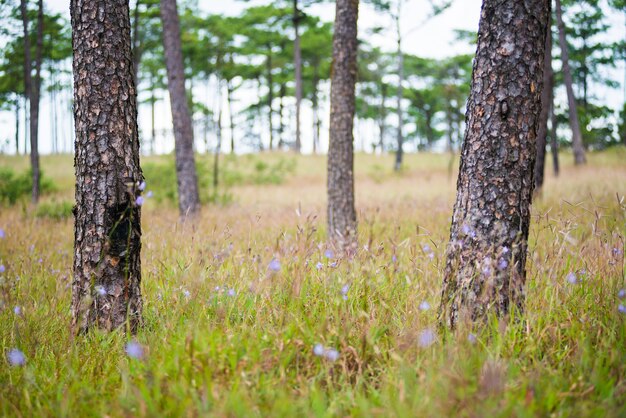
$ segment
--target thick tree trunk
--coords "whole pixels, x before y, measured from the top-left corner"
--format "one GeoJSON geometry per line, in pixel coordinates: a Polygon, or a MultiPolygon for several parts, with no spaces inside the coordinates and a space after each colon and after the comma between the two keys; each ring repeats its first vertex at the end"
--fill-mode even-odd
{"type": "Polygon", "coordinates": [[[573,90],[573,84],[571,71],[569,63],[569,54],[567,45],[564,25],[562,17],[562,8],[560,0],[556,0],[556,12],[559,43],[561,51],[562,69],[565,85],[567,93],[570,127],[572,131],[572,145],[576,165],[585,164],[586,160],[580,125],[577,110],[576,99],[573,90]]]}
{"type": "Polygon", "coordinates": [[[396,157],[394,166],[394,170],[397,171],[401,170],[403,159],[403,119],[402,100],[403,92],[404,70],[404,60],[401,42],[401,32],[400,21],[401,5],[402,1],[398,0],[397,5],[396,23],[397,35],[397,48],[398,70],[397,103],[397,115],[398,119],[397,136],[397,144],[396,157]]]}
{"type": "Polygon", "coordinates": [[[72,328],[77,333],[84,333],[94,326],[108,331],[125,325],[133,333],[141,323],[142,302],[140,289],[141,273],[140,263],[141,235],[140,184],[143,180],[139,162],[139,149],[136,93],[132,70],[129,5],[127,0],[71,0],[71,10],[73,50],[74,96],[76,147],[75,162],[76,184],[74,276],[72,286],[72,328]]]}
{"type": "Polygon", "coordinates": [[[552,59],[552,46],[551,25],[549,22],[546,36],[543,77],[543,87],[541,99],[541,112],[539,116],[539,125],[537,135],[537,153],[534,173],[535,183],[535,194],[539,194],[543,186],[545,169],[545,159],[548,131],[548,123],[553,97],[553,82],[552,59]]]}
{"type": "Polygon", "coordinates": [[[558,149],[559,151],[558,142],[557,131],[558,123],[555,110],[554,101],[554,96],[551,105],[551,111],[550,109],[551,117],[551,135],[550,133],[551,141],[551,147],[553,163],[553,168],[554,174],[557,178],[560,171],[559,162],[559,158],[558,149]]]}
{"type": "Polygon", "coordinates": [[[198,184],[193,147],[193,125],[189,110],[185,87],[185,81],[181,43],[179,18],[177,10],[176,0],[161,0],[161,16],[163,28],[163,40],[173,123],[174,128],[177,180],[178,186],[179,208],[181,217],[196,215],[200,208],[198,184]]]}
{"type": "Polygon", "coordinates": [[[299,154],[301,151],[301,136],[300,123],[301,103],[303,94],[302,83],[302,64],[299,29],[299,23],[301,18],[299,9],[298,8],[298,0],[293,0],[293,14],[294,12],[293,21],[295,34],[294,45],[294,54],[295,76],[296,109],[296,128],[295,151],[299,154]]]}
{"type": "Polygon", "coordinates": [[[331,82],[331,96],[330,129],[328,160],[328,233],[330,240],[344,247],[356,244],[357,225],[354,198],[353,153],[353,128],[355,109],[355,88],[357,73],[357,38],[358,0],[337,0],[336,7],[335,28],[333,38],[333,67],[331,82]]]}
{"type": "Polygon", "coordinates": [[[468,101],[466,130],[463,144],[457,188],[457,197],[453,216],[444,277],[439,318],[442,324],[452,328],[460,321],[484,319],[490,313],[506,315],[512,305],[522,309],[526,257],[536,149],[536,139],[541,101],[545,39],[550,9],[550,0],[535,0],[503,2],[498,0],[483,0],[470,97],[468,101]]]}

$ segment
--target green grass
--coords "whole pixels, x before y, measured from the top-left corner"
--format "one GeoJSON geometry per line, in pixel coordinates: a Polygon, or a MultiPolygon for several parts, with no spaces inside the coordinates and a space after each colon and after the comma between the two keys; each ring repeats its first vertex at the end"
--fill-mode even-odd
{"type": "MultiPolygon", "coordinates": [[[[533,207],[525,314],[479,327],[463,326],[455,334],[439,335],[430,347],[419,346],[421,332],[436,329],[436,315],[456,177],[447,173],[448,155],[407,155],[407,167],[401,175],[392,173],[392,156],[357,155],[355,173],[361,249],[353,260],[325,258],[325,158],[298,156],[296,171],[281,185],[243,185],[232,187],[234,202],[228,206],[206,206],[196,226],[178,224],[176,210],[149,199],[144,208],[142,264],[145,324],[136,337],[146,354],[141,361],[127,356],[124,349],[129,337],[121,332],[72,337],[69,331],[73,234],[71,217],[37,217],[35,210],[24,206],[0,209],[0,226],[7,234],[0,242],[0,263],[7,267],[0,280],[0,414],[7,416],[410,416],[558,416],[626,416],[626,315],[618,312],[618,290],[625,286],[623,249],[626,232],[626,153],[623,148],[590,155],[588,167],[574,168],[565,154],[562,176],[554,179],[548,166],[545,189],[533,207]],[[341,356],[334,363],[313,355],[316,343],[339,350],[341,356]],[[17,347],[28,357],[23,367],[9,367],[5,353],[17,347]],[[274,258],[280,259],[281,271],[271,274],[266,266],[274,258]],[[573,286],[564,277],[576,271],[583,281],[573,286]],[[424,243],[435,251],[432,260],[423,249],[424,243]],[[347,283],[350,287],[345,301],[340,290],[347,283]],[[430,310],[418,309],[423,300],[430,304],[430,310]],[[470,332],[478,338],[474,345],[467,339],[470,332]],[[15,315],[14,306],[21,306],[22,315],[15,315]]],[[[70,156],[43,157],[43,168],[59,188],[45,199],[55,203],[72,198],[72,161],[70,156]]],[[[25,170],[25,159],[0,157],[0,164],[25,170]]],[[[237,161],[242,170],[254,170],[244,156],[237,161]]],[[[282,157],[269,154],[260,158],[270,163],[282,157]]]]}

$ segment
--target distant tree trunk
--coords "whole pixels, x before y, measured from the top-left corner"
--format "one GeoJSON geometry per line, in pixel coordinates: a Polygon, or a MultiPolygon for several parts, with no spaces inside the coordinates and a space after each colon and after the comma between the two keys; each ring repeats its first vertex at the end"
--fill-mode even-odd
{"type": "Polygon", "coordinates": [[[554,175],[558,177],[560,169],[559,165],[558,142],[557,131],[558,123],[555,110],[554,101],[554,96],[551,105],[551,147],[553,162],[553,167],[554,175]]]}
{"type": "Polygon", "coordinates": [[[16,155],[20,155],[19,144],[20,119],[20,101],[18,96],[15,101],[15,141],[16,155]]]}
{"type": "Polygon", "coordinates": [[[357,38],[358,0],[336,0],[335,28],[333,38],[333,67],[331,82],[331,96],[330,129],[328,160],[328,230],[329,238],[334,242],[345,247],[350,246],[356,243],[357,225],[354,199],[353,152],[353,128],[355,109],[355,88],[357,73],[357,38]]]}
{"type": "Polygon", "coordinates": [[[301,151],[301,138],[300,123],[301,103],[303,94],[302,89],[302,64],[299,29],[299,23],[301,18],[299,9],[298,8],[298,0],[293,0],[293,14],[294,12],[293,21],[295,34],[294,45],[294,54],[295,76],[296,106],[296,130],[295,151],[299,154],[301,151]]]}
{"type": "Polygon", "coordinates": [[[569,63],[569,55],[564,25],[562,17],[562,8],[560,0],[556,0],[556,13],[559,38],[559,43],[561,51],[562,69],[568,100],[568,106],[570,126],[572,133],[572,145],[576,165],[585,164],[586,160],[585,153],[577,110],[576,99],[573,90],[573,84],[571,71],[569,63]]]}
{"type": "Polygon", "coordinates": [[[217,141],[215,150],[214,155],[213,180],[213,184],[216,194],[219,182],[219,158],[221,149],[222,139],[222,108],[221,85],[219,78],[218,80],[218,100],[219,106],[218,115],[216,123],[217,127],[217,141]]]}
{"type": "Polygon", "coordinates": [[[269,149],[272,150],[273,148],[273,99],[274,101],[273,92],[273,77],[272,70],[273,66],[272,61],[272,55],[270,47],[268,45],[268,54],[266,60],[267,73],[268,91],[268,108],[269,136],[269,149]]]}
{"type": "Polygon", "coordinates": [[[319,110],[318,95],[319,73],[319,62],[315,61],[313,65],[313,86],[312,99],[313,121],[313,153],[316,154],[319,150],[320,125],[319,110]]]}
{"type": "Polygon", "coordinates": [[[37,203],[39,199],[40,189],[40,172],[38,146],[38,133],[39,111],[41,76],[41,67],[43,44],[43,5],[42,0],[38,0],[38,10],[36,40],[35,77],[33,81],[32,76],[32,62],[30,48],[30,39],[28,15],[26,0],[21,0],[20,5],[24,35],[24,45],[25,59],[24,66],[25,78],[24,82],[26,95],[29,100],[30,109],[29,113],[30,145],[30,158],[32,175],[33,181],[31,198],[33,203],[37,203]]]}
{"type": "Polygon", "coordinates": [[[401,42],[401,32],[400,21],[401,5],[402,1],[398,0],[397,3],[396,26],[397,32],[397,46],[398,68],[397,104],[398,129],[397,132],[397,146],[395,163],[394,168],[395,172],[401,170],[403,159],[403,118],[402,101],[403,91],[404,69],[404,60],[401,42]]]}
{"type": "Polygon", "coordinates": [[[278,149],[282,149],[284,142],[284,136],[285,126],[283,118],[284,112],[284,98],[286,94],[286,85],[283,81],[280,85],[279,96],[280,96],[279,105],[279,128],[278,149]]]}
{"type": "Polygon", "coordinates": [[[188,106],[185,88],[185,79],[181,47],[180,26],[177,9],[176,0],[161,0],[161,16],[163,28],[163,40],[173,123],[174,128],[176,163],[179,203],[179,210],[182,217],[197,214],[200,208],[198,185],[193,147],[193,125],[188,106]]]}
{"type": "Polygon", "coordinates": [[[72,24],[76,151],[75,158],[76,180],[75,237],[71,311],[73,331],[80,334],[95,326],[108,331],[125,326],[134,333],[141,323],[142,303],[140,286],[141,276],[140,260],[141,240],[140,205],[136,202],[141,193],[138,186],[143,179],[139,161],[139,148],[136,93],[132,69],[129,6],[128,0],[72,0],[70,9],[72,24]]]}
{"type": "Polygon", "coordinates": [[[150,154],[154,154],[156,146],[156,140],[155,117],[155,102],[156,102],[154,85],[155,84],[151,83],[151,90],[150,88],[151,96],[150,100],[151,106],[151,131],[150,150],[150,154]]]}
{"type": "Polygon", "coordinates": [[[232,98],[233,88],[231,80],[227,80],[226,84],[227,90],[227,101],[229,116],[230,140],[231,150],[231,154],[235,154],[235,146],[234,123],[234,118],[232,108],[232,98]]]}
{"type": "Polygon", "coordinates": [[[546,37],[545,46],[543,78],[543,87],[541,99],[541,112],[539,116],[539,123],[537,135],[537,154],[534,173],[535,181],[535,194],[540,193],[544,181],[545,163],[545,159],[548,131],[548,121],[550,113],[550,109],[553,101],[553,83],[552,60],[552,45],[551,26],[549,21],[546,37]]]}
{"type": "Polygon", "coordinates": [[[491,312],[501,316],[508,313],[511,305],[522,309],[526,259],[536,148],[536,139],[541,101],[545,39],[550,9],[550,0],[535,0],[503,2],[499,0],[483,0],[476,57],[474,63],[470,97],[468,101],[466,130],[463,144],[457,188],[457,197],[453,216],[444,277],[439,319],[442,324],[453,329],[458,322],[482,320],[491,312]]]}
{"type": "MultiPolygon", "coordinates": [[[[28,148],[30,134],[29,131],[30,122],[29,111],[29,107],[28,105],[30,93],[26,93],[25,92],[24,101],[25,125],[24,132],[24,154],[29,154],[29,146],[28,148]]],[[[26,92],[26,86],[24,91],[26,92]]],[[[24,79],[26,80],[26,75],[24,79]]],[[[30,74],[30,71],[27,73],[30,74]]],[[[27,78],[30,80],[30,77],[27,78]]]]}
{"type": "Polygon", "coordinates": [[[381,89],[381,102],[379,108],[379,146],[381,153],[384,153],[384,140],[386,124],[385,121],[387,115],[386,112],[386,107],[387,85],[382,82],[381,89]]]}

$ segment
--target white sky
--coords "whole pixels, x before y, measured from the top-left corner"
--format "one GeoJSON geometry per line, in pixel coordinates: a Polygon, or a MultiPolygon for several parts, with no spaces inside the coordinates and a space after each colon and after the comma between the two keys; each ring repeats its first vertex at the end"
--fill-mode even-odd
{"type": "MultiPolygon", "coordinates": [[[[403,41],[404,52],[424,57],[441,58],[464,52],[474,52],[466,45],[454,43],[453,29],[477,30],[480,10],[481,0],[456,0],[448,10],[425,24],[420,25],[428,14],[429,7],[427,0],[406,0],[401,17],[402,33],[408,33],[403,41]],[[419,29],[412,31],[419,24],[419,29]]],[[[359,20],[360,36],[373,44],[390,51],[394,50],[396,40],[391,19],[361,1],[359,20]],[[366,30],[374,26],[388,27],[389,31],[381,35],[373,36],[366,35],[366,30]]],[[[209,13],[219,13],[229,15],[236,15],[250,5],[268,4],[267,0],[254,0],[247,2],[232,0],[199,0],[199,7],[209,13]]],[[[41,106],[40,151],[46,153],[51,151],[52,118],[50,101],[44,98],[41,106]]],[[[1,112],[0,117],[0,143],[7,138],[10,144],[9,151],[13,150],[15,118],[10,112],[1,112]]],[[[309,151],[312,138],[312,114],[305,100],[302,118],[303,151],[309,151]]],[[[171,129],[171,117],[167,100],[158,102],[156,107],[157,131],[171,129]]],[[[58,120],[60,140],[68,144],[72,141],[70,133],[72,129],[71,122],[72,115],[66,111],[59,113],[58,120]]],[[[614,12],[609,18],[611,29],[606,36],[612,39],[619,39],[624,37],[625,24],[623,15],[614,12]]],[[[373,126],[355,126],[355,146],[371,143],[377,135],[373,126]]],[[[605,98],[609,107],[618,108],[624,99],[622,85],[622,89],[597,91],[596,96],[605,98]]],[[[312,6],[307,12],[317,15],[326,21],[332,21],[334,17],[334,1],[325,4],[312,6]]],[[[62,13],[69,19],[69,0],[45,0],[46,6],[49,10],[62,13]]],[[[150,112],[148,106],[141,106],[139,113],[140,130],[148,136],[150,121],[150,112]]],[[[234,113],[252,100],[256,100],[254,93],[239,90],[237,94],[234,113]]],[[[328,109],[322,106],[322,148],[326,149],[328,109]]],[[[173,139],[164,137],[157,141],[159,152],[166,152],[173,149],[173,139]]],[[[612,78],[624,84],[624,74],[623,63],[619,63],[616,69],[608,70],[612,78]]],[[[212,94],[202,87],[196,87],[193,92],[196,98],[204,98],[212,94]]],[[[224,133],[225,150],[227,150],[230,134],[226,129],[224,133]]],[[[225,112],[223,126],[228,126],[228,116],[225,112]]],[[[235,130],[236,138],[244,134],[235,130]]]]}

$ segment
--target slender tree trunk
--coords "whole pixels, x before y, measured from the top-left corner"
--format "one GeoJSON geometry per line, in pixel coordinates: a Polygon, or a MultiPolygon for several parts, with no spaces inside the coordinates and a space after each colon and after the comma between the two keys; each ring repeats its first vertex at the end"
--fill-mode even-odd
{"type": "Polygon", "coordinates": [[[219,182],[219,158],[221,149],[222,139],[222,106],[221,87],[221,83],[218,78],[218,114],[216,123],[217,129],[217,141],[214,156],[213,179],[213,184],[216,195],[219,182]]]}
{"type": "Polygon", "coordinates": [[[94,327],[109,330],[125,326],[133,333],[141,323],[142,302],[140,286],[141,277],[140,256],[141,245],[140,200],[141,191],[139,185],[143,180],[139,159],[136,92],[132,70],[129,5],[127,0],[72,0],[70,9],[72,24],[76,151],[75,158],[76,180],[75,237],[71,311],[73,332],[83,333],[94,327]]]}
{"type": "Polygon", "coordinates": [[[356,244],[357,232],[357,225],[354,199],[353,152],[353,129],[355,110],[355,88],[357,73],[357,38],[358,0],[336,0],[335,28],[333,38],[333,70],[331,80],[331,96],[330,129],[328,160],[328,232],[330,240],[340,245],[346,247],[356,244]]]}
{"type": "Polygon", "coordinates": [[[569,54],[567,45],[564,25],[562,17],[562,8],[560,0],[556,0],[556,12],[559,41],[561,51],[562,69],[568,100],[568,106],[570,126],[572,131],[572,143],[574,156],[576,165],[585,164],[586,160],[585,153],[577,110],[576,99],[573,90],[573,84],[571,71],[569,63],[569,54]]]}
{"type": "Polygon", "coordinates": [[[379,109],[379,146],[381,153],[384,153],[384,140],[386,124],[385,122],[386,118],[386,105],[387,87],[383,82],[381,89],[381,101],[379,109]]]}
{"type": "Polygon", "coordinates": [[[33,203],[37,203],[39,198],[40,190],[40,169],[39,164],[38,141],[39,103],[41,76],[41,67],[43,43],[43,5],[42,0],[38,0],[38,10],[36,40],[35,77],[33,81],[32,76],[32,64],[30,48],[30,39],[28,15],[26,0],[21,0],[20,6],[22,17],[24,36],[24,41],[25,61],[24,65],[25,77],[25,90],[29,100],[30,109],[29,113],[30,145],[30,158],[33,182],[31,198],[33,203]]]}
{"type": "Polygon", "coordinates": [[[545,163],[545,158],[548,130],[548,122],[551,105],[553,101],[553,84],[552,61],[552,45],[551,26],[549,22],[546,36],[543,77],[543,87],[541,99],[541,112],[539,116],[539,125],[537,135],[537,154],[534,173],[535,181],[535,194],[540,194],[544,181],[545,163]]]}
{"type": "Polygon", "coordinates": [[[313,78],[312,82],[313,86],[312,100],[313,122],[313,152],[314,154],[318,153],[319,149],[320,124],[319,111],[318,95],[319,73],[319,62],[315,61],[313,65],[313,78]]]}
{"type": "Polygon", "coordinates": [[[197,177],[193,147],[193,126],[186,95],[183,61],[181,48],[180,25],[177,9],[176,0],[161,0],[161,16],[163,28],[163,38],[165,58],[167,72],[173,124],[174,128],[177,179],[178,185],[179,209],[181,217],[189,215],[193,216],[199,212],[200,206],[197,177]]]}
{"type": "Polygon", "coordinates": [[[560,171],[559,162],[559,158],[558,149],[559,151],[557,133],[558,123],[556,115],[554,101],[554,96],[551,105],[551,147],[553,162],[553,167],[554,174],[557,178],[560,171]]]}
{"type": "Polygon", "coordinates": [[[235,144],[234,123],[234,119],[232,107],[232,98],[233,88],[231,80],[227,80],[226,84],[227,88],[227,101],[229,116],[230,140],[231,150],[231,154],[235,154],[235,144]]]}
{"type": "Polygon", "coordinates": [[[468,101],[466,130],[463,144],[457,188],[457,197],[452,220],[450,243],[448,247],[439,318],[442,325],[453,328],[460,322],[483,320],[491,313],[506,315],[512,306],[522,309],[528,234],[529,229],[537,133],[541,103],[545,41],[550,5],[550,0],[535,0],[503,2],[499,0],[483,0],[476,57],[474,63],[470,97],[468,101]]]}
{"type": "Polygon", "coordinates": [[[284,98],[286,94],[286,85],[283,81],[280,85],[279,96],[280,94],[279,107],[279,132],[278,145],[278,149],[282,149],[284,145],[284,136],[285,126],[283,116],[284,118],[284,98]]]}
{"type": "MultiPolygon", "coordinates": [[[[30,92],[24,98],[24,106],[25,120],[24,127],[25,125],[24,132],[24,154],[29,154],[29,143],[30,131],[29,126],[30,128],[29,106],[28,107],[30,92]]],[[[30,81],[30,77],[29,78],[30,81]]]]}
{"type": "Polygon", "coordinates": [[[16,155],[20,155],[19,144],[20,119],[20,102],[19,97],[17,97],[15,103],[15,141],[16,155]]]}
{"type": "Polygon", "coordinates": [[[268,92],[268,108],[269,136],[269,149],[272,150],[273,148],[273,91],[272,58],[272,53],[270,48],[268,45],[268,53],[266,61],[267,72],[268,92]]]}
{"type": "Polygon", "coordinates": [[[300,123],[301,103],[303,94],[302,83],[302,64],[299,29],[299,23],[301,18],[299,9],[298,8],[298,0],[293,0],[293,11],[294,15],[293,20],[295,34],[294,47],[295,82],[296,98],[296,132],[295,151],[300,154],[301,150],[301,138],[300,123]]]}
{"type": "Polygon", "coordinates": [[[156,103],[154,84],[152,84],[150,89],[151,93],[150,104],[151,102],[151,131],[150,150],[150,154],[155,154],[156,137],[155,120],[155,101],[156,103]]]}
{"type": "Polygon", "coordinates": [[[403,159],[403,118],[402,101],[403,91],[404,69],[404,59],[402,49],[402,43],[400,22],[401,6],[402,0],[397,0],[396,28],[397,30],[397,48],[398,70],[397,103],[398,130],[397,131],[397,148],[394,168],[395,172],[401,170],[403,159]]]}

